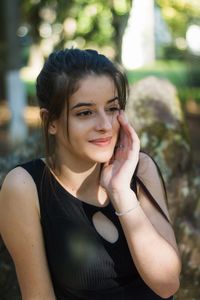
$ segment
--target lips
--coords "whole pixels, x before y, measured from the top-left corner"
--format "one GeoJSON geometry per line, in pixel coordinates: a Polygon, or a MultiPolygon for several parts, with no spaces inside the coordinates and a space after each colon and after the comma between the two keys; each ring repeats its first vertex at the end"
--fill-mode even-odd
{"type": "Polygon", "coordinates": [[[106,146],[110,144],[111,143],[112,137],[105,137],[107,138],[102,138],[90,140],[89,142],[95,145],[100,146],[106,146]]]}

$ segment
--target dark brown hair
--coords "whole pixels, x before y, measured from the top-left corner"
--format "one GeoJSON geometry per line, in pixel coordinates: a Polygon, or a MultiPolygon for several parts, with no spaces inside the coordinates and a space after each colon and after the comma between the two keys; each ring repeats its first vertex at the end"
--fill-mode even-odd
{"type": "MultiPolygon", "coordinates": [[[[48,164],[52,165],[49,159],[50,155],[52,157],[54,153],[54,138],[48,133],[48,129],[51,122],[59,118],[66,106],[68,115],[68,100],[77,89],[79,81],[89,75],[107,75],[114,81],[118,94],[120,108],[125,109],[126,102],[127,98],[128,86],[126,77],[119,67],[108,59],[108,58],[94,50],[86,49],[88,50],[72,49],[66,49],[64,50],[56,51],[49,56],[37,78],[36,86],[36,90],[40,108],[44,108],[48,110],[48,114],[42,120],[43,131],[45,140],[45,156],[48,164]]],[[[68,132],[68,125],[67,127],[67,134],[68,132]]]]}

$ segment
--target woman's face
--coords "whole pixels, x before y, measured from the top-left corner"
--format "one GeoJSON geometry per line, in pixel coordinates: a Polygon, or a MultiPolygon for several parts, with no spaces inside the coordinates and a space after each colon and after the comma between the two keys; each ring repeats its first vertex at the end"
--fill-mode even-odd
{"type": "Polygon", "coordinates": [[[109,161],[112,156],[117,141],[119,129],[119,124],[117,117],[120,108],[118,98],[117,91],[113,81],[110,77],[103,75],[90,75],[80,81],[78,90],[69,98],[68,128],[69,136],[67,134],[64,128],[66,128],[66,112],[62,114],[61,118],[54,123],[56,130],[55,134],[58,153],[64,157],[72,163],[94,162],[101,163],[109,161]]]}

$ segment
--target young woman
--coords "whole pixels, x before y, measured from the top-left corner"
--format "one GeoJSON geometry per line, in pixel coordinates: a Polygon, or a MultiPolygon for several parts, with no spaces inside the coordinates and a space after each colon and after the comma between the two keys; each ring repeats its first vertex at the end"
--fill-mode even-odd
{"type": "Polygon", "coordinates": [[[141,152],[138,136],[127,120],[124,112],[127,93],[126,79],[119,69],[104,56],[92,50],[66,49],[51,54],[46,62],[37,79],[37,90],[46,146],[46,158],[39,158],[16,167],[7,174],[2,187],[0,197],[0,233],[14,261],[22,295],[22,300],[68,300],[73,299],[142,300],[171,299],[179,286],[180,261],[177,246],[167,211],[165,191],[158,168],[149,156],[141,152]]]}

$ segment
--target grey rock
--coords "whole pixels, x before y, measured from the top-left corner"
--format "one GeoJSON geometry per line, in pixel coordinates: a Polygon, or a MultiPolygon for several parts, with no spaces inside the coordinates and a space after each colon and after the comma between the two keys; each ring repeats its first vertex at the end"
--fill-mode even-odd
{"type": "Polygon", "coordinates": [[[168,193],[169,210],[175,231],[181,255],[183,268],[181,278],[181,287],[175,298],[179,300],[199,300],[200,290],[200,254],[199,256],[200,245],[200,169],[194,165],[192,156],[187,127],[181,105],[177,95],[176,88],[168,81],[154,77],[148,77],[133,85],[130,89],[130,94],[127,109],[127,113],[131,122],[139,135],[141,142],[141,148],[152,156],[158,164],[164,177],[168,193]]]}

